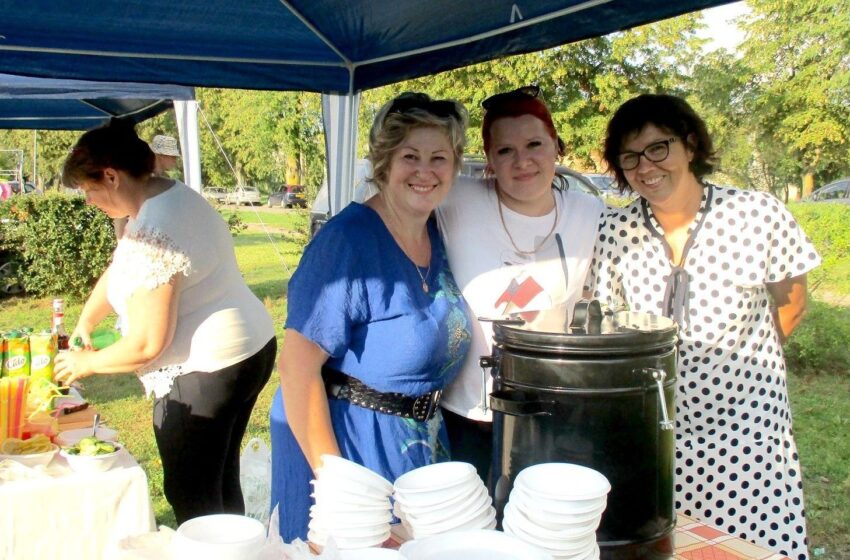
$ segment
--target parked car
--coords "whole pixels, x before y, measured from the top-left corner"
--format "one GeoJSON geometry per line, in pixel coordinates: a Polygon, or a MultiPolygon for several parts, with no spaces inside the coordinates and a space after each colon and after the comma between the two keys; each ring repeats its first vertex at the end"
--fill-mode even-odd
{"type": "Polygon", "coordinates": [[[297,207],[302,208],[307,208],[307,201],[305,197],[305,187],[301,185],[287,185],[269,196],[267,203],[268,207],[281,206],[287,208],[297,207]]]}
{"type": "Polygon", "coordinates": [[[850,204],[850,176],[828,184],[817,190],[807,198],[808,201],[817,202],[834,202],[850,204]]]}
{"type": "Polygon", "coordinates": [[[225,188],[219,187],[205,187],[202,191],[202,196],[208,200],[213,201],[219,203],[224,203],[226,196],[227,192],[225,188]]]}
{"type": "Polygon", "coordinates": [[[249,205],[257,205],[261,204],[260,194],[257,188],[246,186],[238,187],[235,190],[227,192],[224,199],[224,204],[249,205]]]}

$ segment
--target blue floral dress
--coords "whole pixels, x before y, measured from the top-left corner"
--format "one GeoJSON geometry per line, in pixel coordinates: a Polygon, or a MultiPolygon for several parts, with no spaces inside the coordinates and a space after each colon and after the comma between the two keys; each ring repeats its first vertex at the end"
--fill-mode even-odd
{"type": "MultiPolygon", "coordinates": [[[[324,226],[307,248],[288,286],[288,316],[286,325],[319,345],[330,356],[326,365],[356,378],[376,390],[415,396],[448,386],[460,369],[471,340],[466,306],[450,272],[441,239],[433,219],[428,224],[432,250],[431,267],[418,270],[399,247],[376,212],[364,205],[352,204],[324,226]],[[423,291],[421,273],[428,285],[428,292],[423,291]]],[[[337,442],[344,457],[366,466],[391,481],[410,470],[450,458],[446,434],[440,413],[428,421],[420,422],[363,408],[342,400],[330,399],[330,414],[337,442]]],[[[307,539],[312,472],[288,425],[279,389],[270,412],[272,448],[272,508],[279,504],[281,536],[288,542],[296,538],[307,539]]]]}

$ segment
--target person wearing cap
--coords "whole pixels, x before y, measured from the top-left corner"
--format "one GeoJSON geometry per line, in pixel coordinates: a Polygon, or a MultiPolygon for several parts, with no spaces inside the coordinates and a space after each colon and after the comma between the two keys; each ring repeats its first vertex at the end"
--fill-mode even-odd
{"type": "Polygon", "coordinates": [[[154,175],[164,177],[168,176],[169,172],[177,168],[177,159],[182,156],[180,155],[178,142],[173,136],[157,135],[153,137],[151,144],[151,149],[155,155],[155,162],[154,175]]]}
{"type": "MultiPolygon", "coordinates": [[[[177,140],[173,137],[164,135],[155,135],[149,146],[155,157],[153,175],[157,177],[169,178],[169,172],[173,170],[177,167],[177,160],[180,156],[177,140]]],[[[128,221],[127,217],[113,218],[113,226],[115,231],[116,239],[122,239],[128,221]]]]}
{"type": "MultiPolygon", "coordinates": [[[[487,160],[485,179],[460,178],[436,213],[447,250],[450,266],[474,317],[499,318],[518,316],[532,322],[539,311],[559,306],[571,307],[582,297],[585,278],[591,261],[598,223],[602,219],[604,204],[597,198],[566,188],[566,181],[556,174],[557,159],[564,154],[564,144],[557,134],[551,114],[535,85],[488,97],[482,104],[485,111],[482,127],[483,144],[487,160]]],[[[471,347],[460,373],[444,394],[441,402],[453,459],[473,463],[483,479],[489,476],[492,451],[492,414],[489,409],[488,396],[493,387],[490,375],[479,366],[479,356],[491,354],[493,330],[491,321],[473,321],[471,347]]]]}

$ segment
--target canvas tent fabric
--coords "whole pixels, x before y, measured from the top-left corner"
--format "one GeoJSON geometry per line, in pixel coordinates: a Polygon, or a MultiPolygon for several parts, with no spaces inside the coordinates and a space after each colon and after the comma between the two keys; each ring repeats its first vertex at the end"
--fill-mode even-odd
{"type": "Polygon", "coordinates": [[[330,95],[324,106],[341,108],[326,120],[326,131],[338,129],[336,151],[343,155],[344,165],[333,165],[329,151],[328,179],[334,213],[350,199],[356,135],[356,94],[363,90],[501,57],[539,50],[726,3],[730,0],[435,0],[185,0],[78,0],[72,3],[49,0],[5,0],[0,15],[0,72],[75,79],[163,83],[232,88],[312,91],[330,95]]]}
{"type": "Polygon", "coordinates": [[[104,124],[114,117],[125,118],[137,123],[157,115],[174,106],[180,138],[185,183],[200,192],[201,184],[199,146],[197,127],[197,105],[194,99],[194,89],[186,86],[108,82],[40,78],[0,73],[0,129],[75,130],[86,130],[104,124]]]}

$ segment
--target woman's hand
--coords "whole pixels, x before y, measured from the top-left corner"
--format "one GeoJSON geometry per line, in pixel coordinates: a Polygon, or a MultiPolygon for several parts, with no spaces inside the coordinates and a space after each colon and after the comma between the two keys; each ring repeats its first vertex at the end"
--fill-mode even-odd
{"type": "Polygon", "coordinates": [[[54,362],[54,380],[62,383],[67,386],[79,379],[92,375],[96,373],[92,366],[92,362],[95,352],[90,350],[78,350],[58,353],[54,362]]]}
{"type": "Polygon", "coordinates": [[[76,346],[81,349],[88,350],[93,350],[91,335],[92,329],[79,323],[78,323],[69,338],[69,343],[72,348],[76,346]]]}

